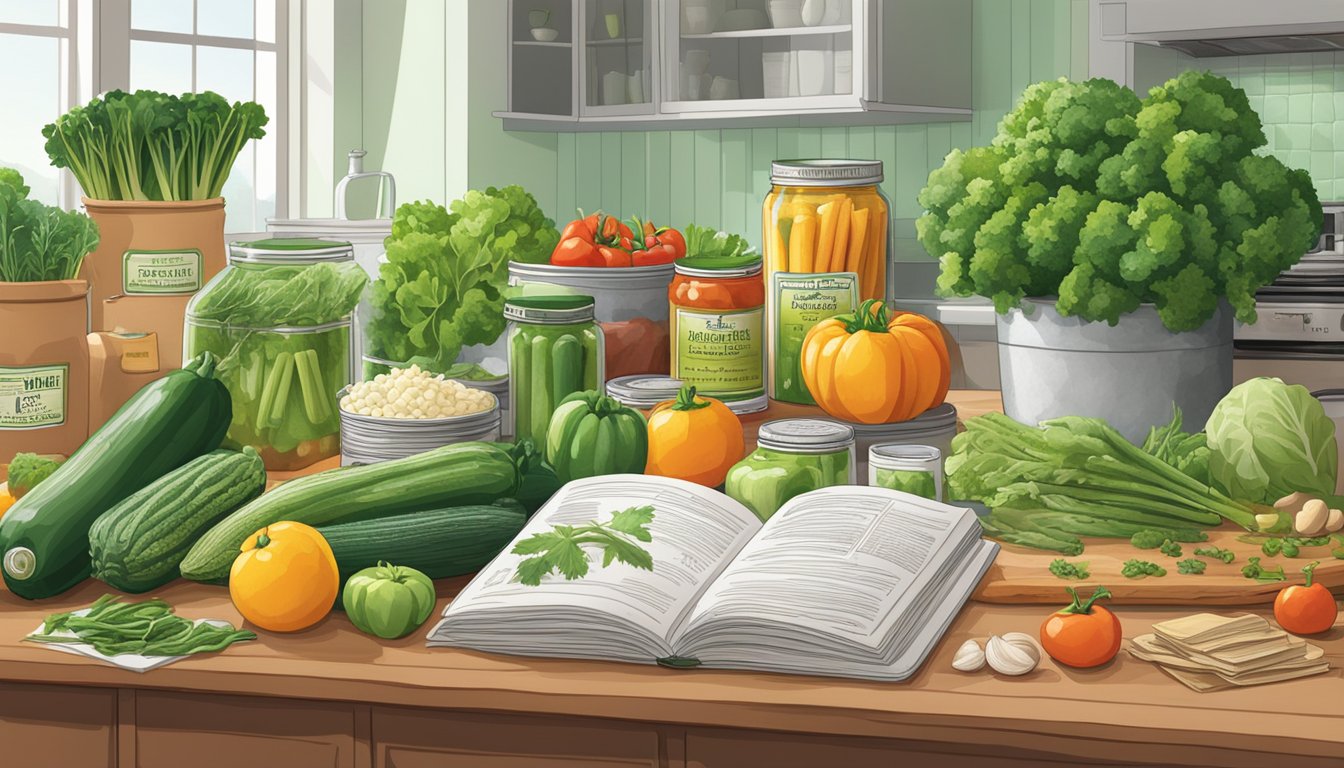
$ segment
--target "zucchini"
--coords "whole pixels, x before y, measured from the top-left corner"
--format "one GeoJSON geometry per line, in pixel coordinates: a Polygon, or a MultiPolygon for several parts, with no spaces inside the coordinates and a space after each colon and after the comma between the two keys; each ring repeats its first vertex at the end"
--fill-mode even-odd
{"type": "Polygon", "coordinates": [[[511,499],[501,499],[490,505],[474,505],[408,513],[382,518],[320,527],[319,531],[326,539],[336,559],[342,583],[355,572],[389,561],[420,571],[432,579],[445,578],[475,572],[487,564],[515,538],[526,523],[527,513],[519,502],[511,499]]]}
{"type": "Polygon", "coordinates": [[[45,481],[13,505],[0,522],[0,546],[3,550],[3,578],[10,591],[26,599],[41,599],[60,594],[90,576],[89,529],[101,514],[172,470],[220,446],[233,415],[228,389],[214,377],[216,360],[208,351],[184,367],[144,386],[45,481]]]}
{"type": "Polygon", "coordinates": [[[266,470],[256,450],[249,445],[242,452],[219,450],[203,455],[163,476],[118,504],[98,518],[88,533],[93,576],[124,592],[141,593],[168,583],[179,576],[179,565],[189,549],[204,532],[230,512],[262,493],[266,483],[266,470]]]}
{"type": "Polygon", "coordinates": [[[485,504],[515,494],[520,480],[519,468],[511,452],[491,443],[469,442],[446,446],[401,459],[368,465],[344,467],[293,480],[241,507],[209,530],[194,545],[180,565],[183,577],[199,581],[218,581],[226,579],[240,546],[247,538],[267,526],[280,521],[300,522],[315,527],[458,505],[485,504]]]}

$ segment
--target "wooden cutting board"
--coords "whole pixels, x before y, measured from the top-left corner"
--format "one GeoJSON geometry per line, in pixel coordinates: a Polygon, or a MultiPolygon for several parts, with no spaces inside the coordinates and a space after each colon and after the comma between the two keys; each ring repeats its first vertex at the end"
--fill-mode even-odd
{"type": "Polygon", "coordinates": [[[1298,558],[1264,558],[1258,545],[1236,540],[1246,532],[1239,529],[1210,530],[1208,542],[1197,544],[1182,543],[1183,558],[1170,558],[1155,550],[1138,550],[1125,539],[1086,539],[1083,554],[1065,560],[1088,563],[1089,578],[1081,581],[1060,579],[1048,571],[1049,564],[1060,555],[1001,542],[1000,554],[983,579],[973,599],[983,603],[1064,605],[1069,600],[1064,588],[1072,586],[1088,596],[1095,585],[1105,585],[1114,595],[1110,603],[1131,605],[1244,606],[1272,603],[1283,586],[1305,583],[1301,568],[1314,560],[1320,561],[1313,578],[1339,594],[1344,591],[1344,561],[1333,558],[1330,546],[1302,549],[1298,558]],[[1283,565],[1288,581],[1263,583],[1243,577],[1241,570],[1251,556],[1261,556],[1263,565],[1283,565]],[[1167,569],[1166,576],[1129,579],[1119,575],[1124,561],[1134,558],[1153,562],[1167,569]],[[1194,555],[1195,548],[1215,546],[1235,552],[1238,557],[1231,563],[1194,555]],[[1203,575],[1178,574],[1176,564],[1178,560],[1193,557],[1208,563],[1203,575]]]}

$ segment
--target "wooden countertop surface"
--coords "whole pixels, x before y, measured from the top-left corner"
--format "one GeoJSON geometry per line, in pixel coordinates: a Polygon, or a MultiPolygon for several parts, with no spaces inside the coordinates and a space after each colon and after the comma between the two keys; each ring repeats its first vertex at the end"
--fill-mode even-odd
{"type": "MultiPolygon", "coordinates": [[[[1091,671],[1070,670],[1045,659],[1035,672],[1018,679],[988,673],[962,674],[949,667],[953,653],[967,639],[1020,630],[1035,635],[1049,608],[968,604],[918,675],[902,685],[726,671],[683,671],[620,663],[519,658],[424,646],[422,632],[397,641],[383,641],[358,633],[342,614],[333,614],[312,630],[292,635],[265,634],[220,654],[185,660],[142,675],[19,641],[49,614],[86,605],[108,590],[93,581],[55,599],[34,604],[0,591],[0,679],[24,682],[131,687],[362,702],[423,707],[611,718],[688,725],[928,740],[1018,747],[1077,761],[1141,759],[1145,762],[1257,767],[1293,758],[1293,765],[1337,765],[1344,754],[1344,711],[1338,704],[1344,673],[1344,624],[1319,638],[1334,669],[1324,675],[1286,683],[1206,694],[1189,691],[1153,666],[1122,653],[1112,664],[1091,671]]],[[[224,588],[178,581],[156,592],[189,618],[211,617],[242,623],[224,588]]],[[[1153,622],[1198,611],[1193,608],[1117,607],[1126,638],[1147,632],[1153,622]]],[[[955,393],[953,400],[966,416],[997,406],[997,393],[955,393]]],[[[441,581],[439,613],[468,579],[441,581]]]]}

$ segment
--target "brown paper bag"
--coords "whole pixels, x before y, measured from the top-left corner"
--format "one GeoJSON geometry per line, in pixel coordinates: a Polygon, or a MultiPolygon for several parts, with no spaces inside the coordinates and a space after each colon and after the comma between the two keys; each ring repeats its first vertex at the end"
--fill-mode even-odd
{"type": "MultiPolygon", "coordinates": [[[[80,277],[89,281],[92,311],[92,331],[113,330],[104,317],[105,301],[114,296],[125,297],[119,301],[139,300],[170,295],[192,295],[225,266],[224,203],[222,198],[197,201],[103,201],[84,198],[85,209],[100,229],[100,244],[84,261],[80,277]]],[[[137,328],[141,331],[165,332],[163,328],[137,328]]]]}
{"type": "MultiPolygon", "coordinates": [[[[90,367],[89,386],[89,430],[91,434],[103,425],[127,400],[144,386],[173,370],[161,364],[160,339],[153,333],[127,333],[95,332],[88,335],[90,367]]],[[[180,345],[173,351],[180,352],[180,345]]]]}
{"type": "Polygon", "coordinates": [[[152,334],[156,336],[158,364],[164,373],[181,368],[182,363],[183,335],[186,307],[193,296],[187,295],[148,296],[114,296],[103,302],[104,331],[115,333],[142,334],[152,334]]]}
{"type": "Polygon", "coordinates": [[[22,283],[0,283],[0,329],[4,329],[5,341],[0,346],[0,463],[8,463],[17,452],[71,455],[88,437],[88,282],[81,280],[22,283]]]}

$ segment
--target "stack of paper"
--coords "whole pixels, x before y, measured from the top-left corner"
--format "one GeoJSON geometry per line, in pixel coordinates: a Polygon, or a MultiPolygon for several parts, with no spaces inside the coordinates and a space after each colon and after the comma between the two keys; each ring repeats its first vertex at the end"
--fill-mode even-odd
{"type": "Polygon", "coordinates": [[[1282,681],[1326,672],[1329,668],[1323,649],[1291,635],[1272,625],[1264,618],[1250,614],[1228,617],[1204,613],[1153,624],[1154,633],[1135,637],[1128,651],[1137,658],[1152,662],[1191,689],[1202,692],[1282,681]]]}

